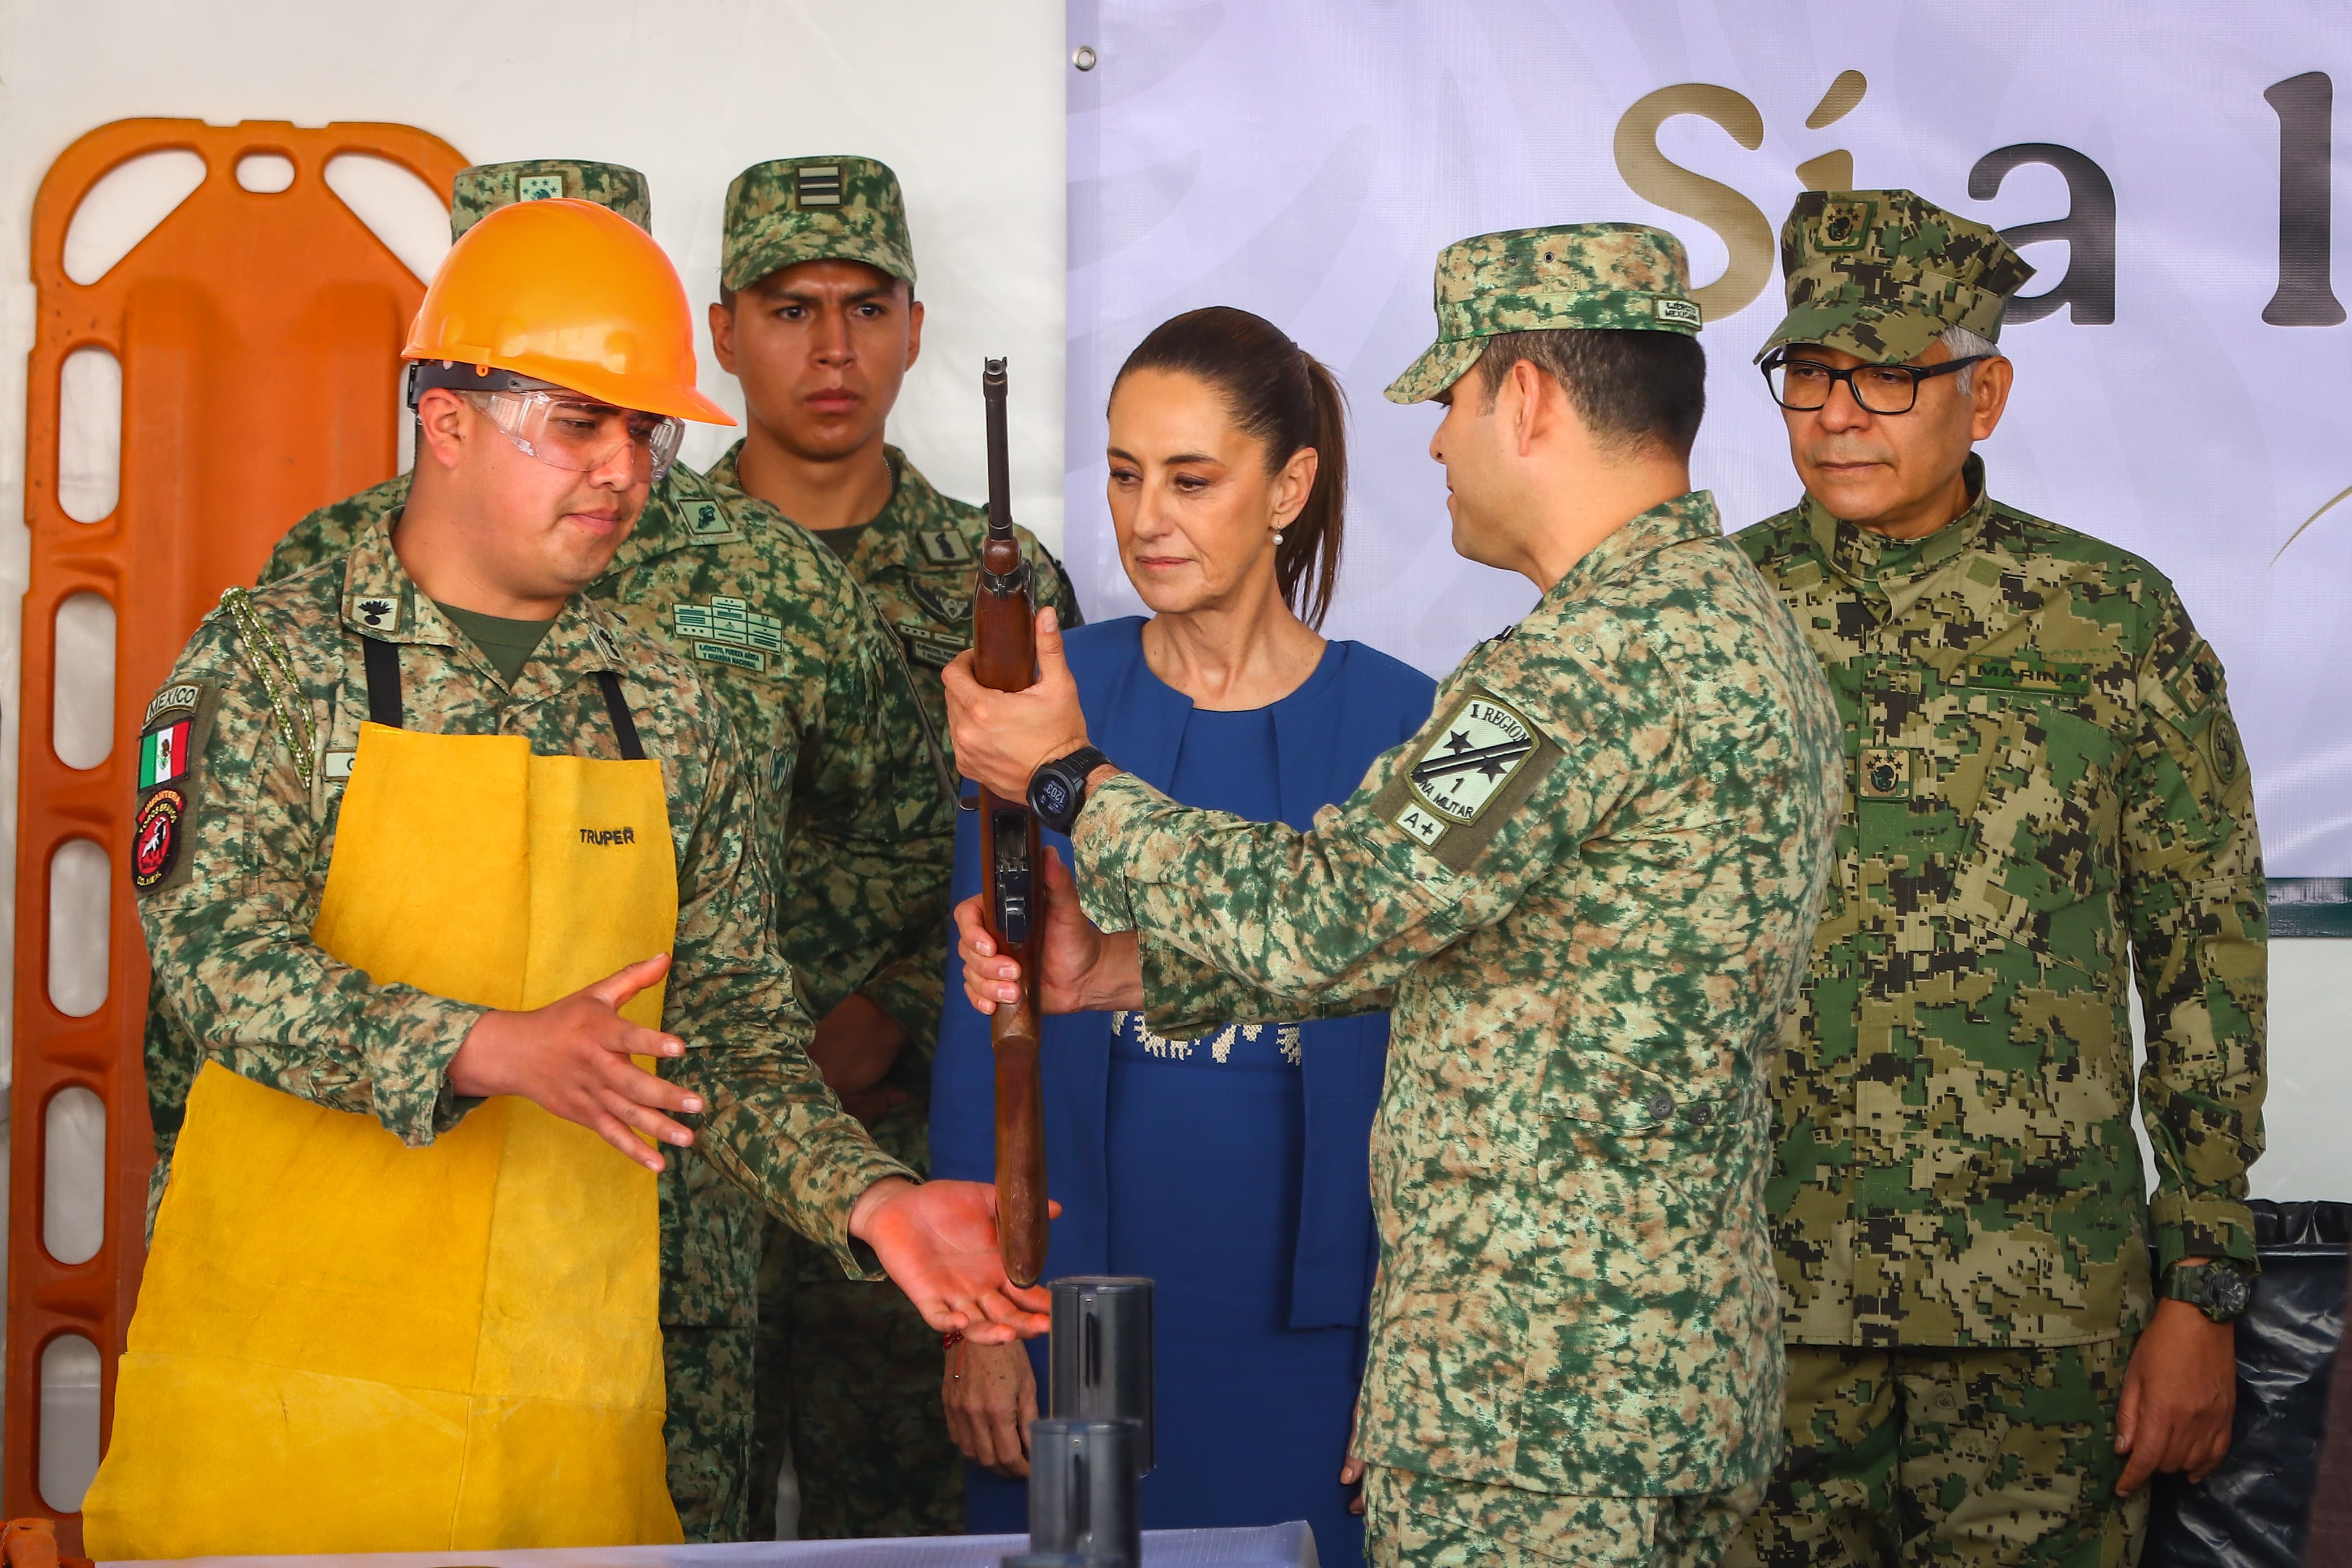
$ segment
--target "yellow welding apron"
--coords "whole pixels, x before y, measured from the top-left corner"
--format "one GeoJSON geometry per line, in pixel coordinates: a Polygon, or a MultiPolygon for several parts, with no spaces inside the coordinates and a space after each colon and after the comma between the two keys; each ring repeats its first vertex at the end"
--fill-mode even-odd
{"type": "MultiPolygon", "coordinates": [[[[87,1550],[104,1559],[677,1543],[681,1530],[666,1486],[656,1178],[587,1130],[512,1096],[488,1100],[427,1148],[408,1148],[371,1116],[328,1109],[206,1062],[194,1085],[118,1376],[110,1447],[84,1503],[87,1550]]],[[[536,1009],[673,946],[677,911],[674,858],[660,762],[533,756],[521,737],[432,736],[371,723],[362,728],[313,939],[373,980],[503,1009],[536,1009]]],[[[660,987],[622,1009],[633,1022],[658,1027],[660,987]]],[[[627,752],[636,744],[614,681],[606,689],[627,752]]]]}

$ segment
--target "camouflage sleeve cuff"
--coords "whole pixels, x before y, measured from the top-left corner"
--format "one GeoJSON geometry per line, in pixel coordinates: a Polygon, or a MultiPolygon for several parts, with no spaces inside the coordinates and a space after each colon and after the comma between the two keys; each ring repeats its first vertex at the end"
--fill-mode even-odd
{"type": "Polygon", "coordinates": [[[1154,1033],[1170,1040],[1196,1040],[1230,1023],[1289,1022],[1299,1009],[1295,1003],[1281,1003],[1242,982],[1226,976],[1176,946],[1146,936],[1139,940],[1139,959],[1146,1024],[1154,1033]]]}
{"type": "Polygon", "coordinates": [[[943,961],[935,950],[909,955],[876,972],[860,989],[860,993],[888,1014],[909,1035],[909,1048],[923,1062],[929,1062],[935,1054],[946,986],[943,961]]]}
{"type": "Polygon", "coordinates": [[[2186,1197],[2159,1192],[2150,1202],[2150,1226],[2157,1251],[2159,1276],[2184,1258],[2226,1258],[2251,1264],[2258,1262],[2252,1212],[2244,1203],[2228,1199],[2186,1197]]]}
{"type": "Polygon", "coordinates": [[[1133,895],[1123,878],[1100,873],[1098,858],[1129,836],[1143,831],[1139,818],[1167,799],[1134,775],[1122,770],[1088,794],[1071,835],[1081,905],[1090,920],[1107,934],[1134,929],[1133,895]]]}
{"type": "Polygon", "coordinates": [[[446,1083],[447,1066],[479,1019],[493,1009],[438,997],[407,987],[392,987],[377,992],[354,1030],[367,1071],[371,1109],[383,1126],[411,1146],[423,1146],[454,1127],[479,1100],[457,1095],[446,1083]]]}
{"type": "Polygon", "coordinates": [[[885,1277],[871,1250],[849,1236],[848,1221],[856,1199],[876,1182],[895,1176],[919,1184],[922,1178],[904,1164],[882,1152],[846,1113],[835,1110],[819,1129],[778,1158],[774,1150],[755,1167],[745,1160],[738,1137],[748,1135],[755,1147],[768,1131],[764,1119],[740,1104],[706,1124],[697,1142],[716,1167],[758,1199],[782,1222],[832,1253],[850,1279],[877,1280],[885,1277]]]}

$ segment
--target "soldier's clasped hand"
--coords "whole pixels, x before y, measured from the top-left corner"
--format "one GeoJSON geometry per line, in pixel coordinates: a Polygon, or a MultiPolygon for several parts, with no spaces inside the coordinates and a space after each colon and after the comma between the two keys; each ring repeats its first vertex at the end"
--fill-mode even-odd
{"type": "Polygon", "coordinates": [[[1031,776],[1043,763],[1066,755],[1087,744],[1087,730],[1075,680],[1066,664],[1056,612],[1050,608],[1039,612],[1034,624],[1038,680],[1024,691],[1001,692],[982,686],[973,674],[973,654],[968,650],[944,667],[942,676],[957,765],[964,775],[1009,800],[1024,800],[1031,776]]]}
{"type": "MultiPolygon", "coordinates": [[[[1039,1006],[1047,1014],[1140,1008],[1142,1004],[1138,939],[1134,933],[1105,934],[1093,925],[1081,908],[1072,874],[1053,848],[1045,851],[1039,1006]]],[[[993,1014],[997,1004],[1019,1000],[1021,970],[1017,961],[999,955],[982,914],[982,895],[975,895],[955,907],[954,917],[968,1001],[982,1015],[993,1014]]]]}
{"type": "Polygon", "coordinates": [[[670,1059],[684,1054],[684,1042],[676,1036],[638,1026],[621,1017],[618,1009],[667,974],[670,960],[667,954],[640,961],[558,1001],[530,1011],[491,1011],[478,1020],[446,1067],[446,1079],[452,1091],[465,1096],[516,1095],[531,1101],[555,1115],[590,1128],[627,1156],[655,1172],[664,1169],[663,1156],[636,1134],[684,1148],[693,1143],[693,1133],[664,1113],[698,1113],[705,1108],[700,1097],[635,1065],[632,1055],[670,1059]]]}

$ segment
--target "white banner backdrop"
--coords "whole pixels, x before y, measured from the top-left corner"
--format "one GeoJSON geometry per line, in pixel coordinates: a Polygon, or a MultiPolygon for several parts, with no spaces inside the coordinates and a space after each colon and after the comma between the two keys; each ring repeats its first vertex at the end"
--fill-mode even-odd
{"type": "Polygon", "coordinates": [[[1707,5],[1643,0],[1168,0],[1162,4],[1071,3],[1071,89],[1066,551],[1086,606],[1097,617],[1136,612],[1103,510],[1102,406],[1118,362],[1150,328],[1174,312],[1217,302],[1264,313],[1340,373],[1355,410],[1347,560],[1328,631],[1371,643],[1438,674],[1534,602],[1529,584],[1460,560],[1449,550],[1441,472],[1425,454],[1437,410],[1388,405],[1380,391],[1432,339],[1431,267],[1444,244],[1477,232],[1566,222],[1633,219],[1665,225],[1686,242],[1706,307],[1711,403],[1694,464],[1737,528],[1798,499],[1780,418],[1749,360],[1780,314],[1777,228],[1804,187],[1904,186],[2008,234],[2039,269],[2002,340],[2020,369],[2007,421],[1984,449],[1998,497],[2141,553],[2171,577],[2225,664],[2255,775],[2269,869],[2278,878],[2352,874],[2352,339],[2329,246],[2331,81],[2352,72],[2352,36],[2338,6],[2107,0],[1707,5]]]}

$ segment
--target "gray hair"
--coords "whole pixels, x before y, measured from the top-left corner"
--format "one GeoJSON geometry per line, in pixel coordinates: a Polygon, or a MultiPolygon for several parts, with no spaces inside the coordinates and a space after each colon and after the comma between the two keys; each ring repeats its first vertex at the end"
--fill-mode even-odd
{"type": "MultiPolygon", "coordinates": [[[[2000,351],[1994,343],[1963,327],[1954,326],[1945,329],[1937,339],[1948,350],[1953,359],[1998,355],[2000,351]]],[[[1969,394],[1975,368],[1971,366],[1956,373],[1957,390],[1963,396],[1969,394]]]]}

